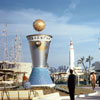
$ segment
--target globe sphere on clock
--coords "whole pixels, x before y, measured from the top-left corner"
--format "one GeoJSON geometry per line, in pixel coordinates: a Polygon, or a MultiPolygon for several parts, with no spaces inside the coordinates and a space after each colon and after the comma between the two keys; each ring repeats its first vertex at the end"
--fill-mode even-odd
{"type": "Polygon", "coordinates": [[[45,22],[43,20],[39,19],[38,19],[34,21],[33,24],[33,28],[37,31],[42,31],[45,27],[45,22]]]}

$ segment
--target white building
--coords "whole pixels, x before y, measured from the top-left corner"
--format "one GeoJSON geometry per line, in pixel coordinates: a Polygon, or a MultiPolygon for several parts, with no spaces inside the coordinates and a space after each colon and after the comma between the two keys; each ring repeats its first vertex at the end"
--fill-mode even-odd
{"type": "Polygon", "coordinates": [[[30,75],[32,70],[32,63],[20,62],[14,62],[4,61],[0,61],[0,68],[3,72],[3,69],[5,72],[5,70],[9,71],[10,70],[14,71],[17,75],[18,81],[21,82],[22,82],[22,79],[23,73],[26,73],[26,77],[27,75],[28,79],[30,75]]]}

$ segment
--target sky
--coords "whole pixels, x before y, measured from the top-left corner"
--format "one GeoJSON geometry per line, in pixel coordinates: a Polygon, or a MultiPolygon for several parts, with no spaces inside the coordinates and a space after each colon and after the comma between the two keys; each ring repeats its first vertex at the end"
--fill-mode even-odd
{"type": "Polygon", "coordinates": [[[0,34],[1,34],[4,28],[4,24],[7,24],[7,29],[8,39],[10,39],[10,41],[14,34],[22,34],[22,61],[29,62],[31,62],[31,57],[27,39],[26,38],[27,35],[33,34],[37,34],[37,33],[33,28],[33,23],[36,19],[40,19],[44,20],[46,25],[45,29],[40,33],[43,34],[48,34],[53,36],[50,46],[48,58],[48,63],[50,67],[64,65],[68,66],[69,64],[69,48],[70,40],[72,40],[73,41],[75,57],[75,64],[77,64],[77,60],[84,56],[86,58],[90,55],[91,57],[92,55],[94,59],[93,59],[92,63],[100,60],[100,52],[98,48],[98,39],[100,31],[100,0],[0,0],[0,34]]]}

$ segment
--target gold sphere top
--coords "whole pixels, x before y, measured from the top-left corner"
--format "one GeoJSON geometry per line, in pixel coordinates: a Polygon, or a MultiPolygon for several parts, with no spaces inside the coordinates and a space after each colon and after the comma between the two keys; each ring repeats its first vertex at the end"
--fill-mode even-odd
{"type": "Polygon", "coordinates": [[[43,20],[39,19],[38,19],[34,21],[33,24],[33,28],[37,31],[42,31],[45,27],[45,22],[43,20]]]}

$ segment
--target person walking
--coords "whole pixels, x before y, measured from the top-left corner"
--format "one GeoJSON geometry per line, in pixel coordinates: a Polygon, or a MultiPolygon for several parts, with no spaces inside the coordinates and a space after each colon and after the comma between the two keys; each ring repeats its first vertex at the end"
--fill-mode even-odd
{"type": "Polygon", "coordinates": [[[70,74],[68,78],[68,86],[70,98],[70,100],[75,100],[74,96],[75,92],[75,83],[76,77],[73,73],[73,71],[74,70],[70,69],[70,74]]]}
{"type": "Polygon", "coordinates": [[[22,84],[24,87],[24,84],[27,80],[27,78],[24,72],[22,79],[22,84]]]}
{"type": "Polygon", "coordinates": [[[95,88],[96,80],[96,76],[94,72],[93,72],[90,77],[90,79],[93,91],[95,88]]]}
{"type": "Polygon", "coordinates": [[[99,85],[100,88],[100,74],[97,80],[99,85]]]}

